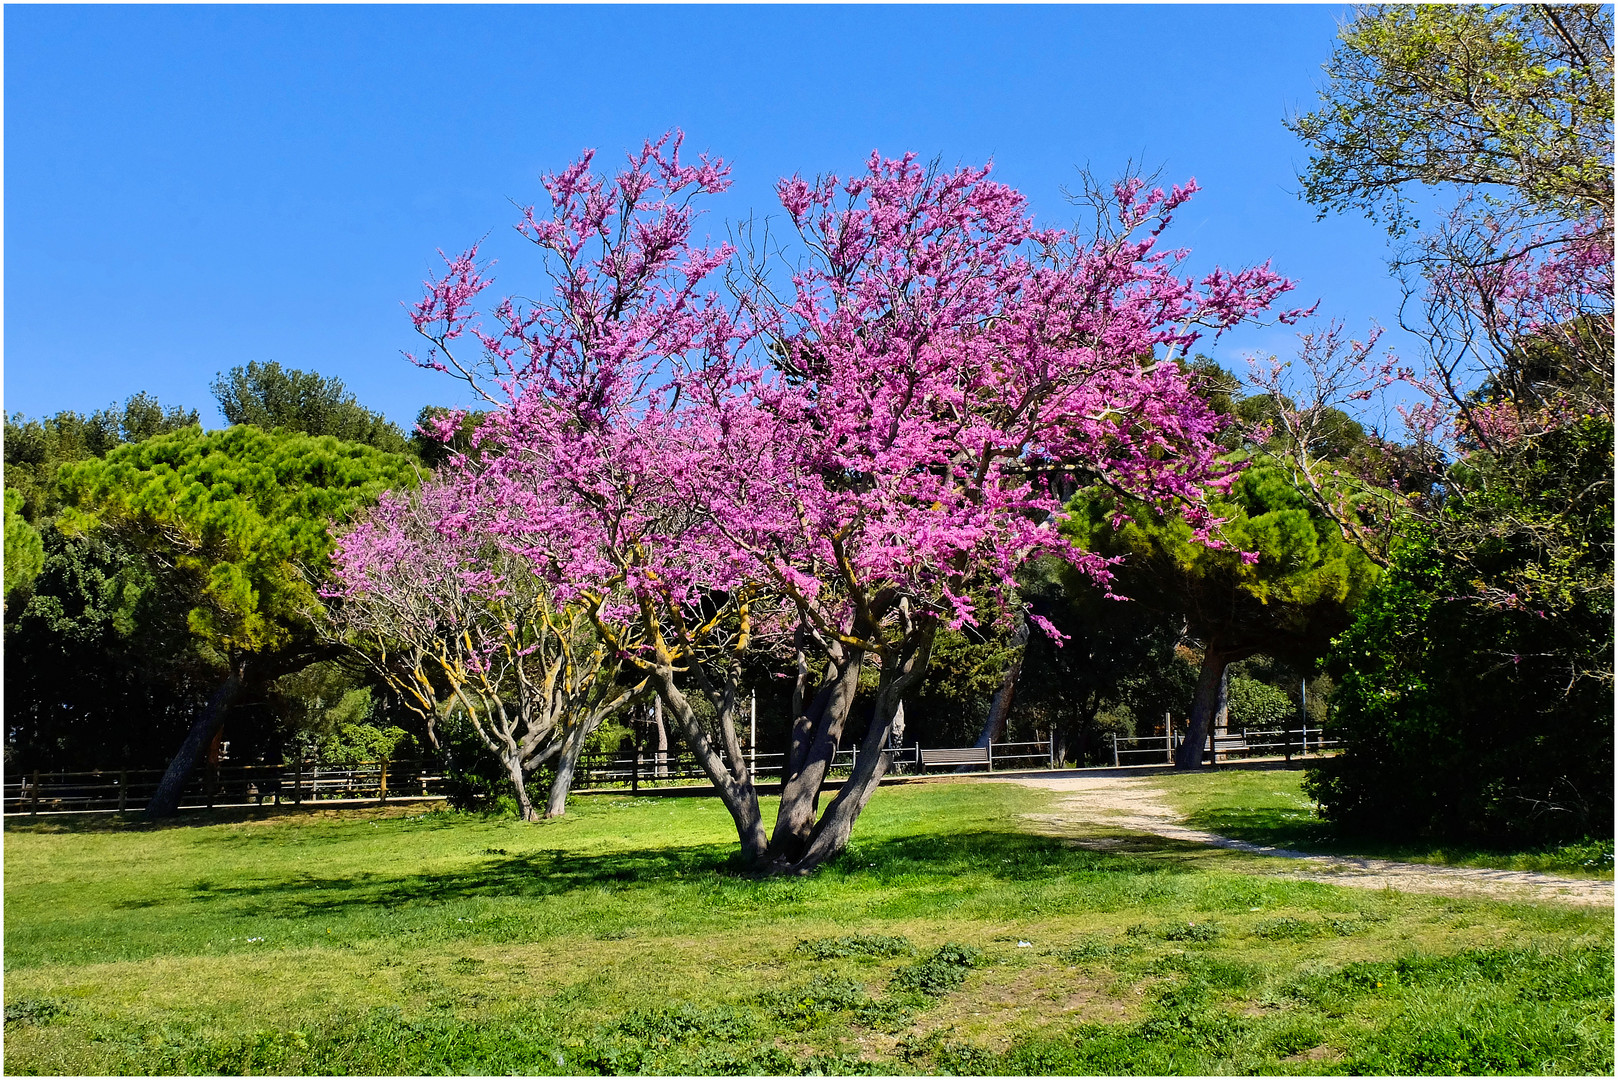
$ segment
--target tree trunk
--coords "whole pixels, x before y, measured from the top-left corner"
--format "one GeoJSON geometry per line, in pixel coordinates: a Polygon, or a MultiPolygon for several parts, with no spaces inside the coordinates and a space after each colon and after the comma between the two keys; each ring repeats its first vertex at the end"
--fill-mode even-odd
{"type": "Polygon", "coordinates": [[[1176,754],[1175,762],[1176,768],[1193,769],[1202,767],[1210,731],[1216,719],[1228,710],[1226,695],[1227,682],[1226,677],[1229,665],[1242,658],[1242,654],[1228,650],[1215,639],[1210,640],[1204,652],[1204,658],[1188,723],[1186,739],[1176,754]]]}
{"type": "Polygon", "coordinates": [[[590,723],[580,723],[564,737],[558,757],[555,777],[550,789],[546,814],[547,819],[564,816],[567,797],[574,778],[577,762],[581,754],[587,737],[595,725],[590,723]]]}
{"type": "Polygon", "coordinates": [[[771,857],[777,861],[793,862],[805,851],[814,833],[820,791],[841,738],[857,690],[859,671],[864,655],[862,650],[853,650],[828,662],[827,678],[807,708],[795,721],[775,828],[770,843],[771,857]]]}
{"type": "Polygon", "coordinates": [[[513,785],[518,807],[520,821],[531,822],[538,819],[526,789],[526,777],[520,754],[514,749],[501,755],[508,772],[508,776],[513,785]]]}
{"type": "MultiPolygon", "coordinates": [[[[1058,768],[1065,768],[1071,752],[1072,736],[1069,728],[1053,723],[1051,732],[1052,748],[1052,760],[1058,768]]],[[[1084,764],[1082,735],[1078,742],[1077,760],[1080,767],[1084,764]]]]}
{"type": "MultiPolygon", "coordinates": [[[[1023,656],[1019,653],[1008,667],[1001,686],[993,698],[983,727],[975,744],[976,748],[988,748],[995,739],[1003,735],[1023,662],[1023,656]]],[[[974,766],[963,766],[956,771],[967,771],[974,766]]]]}
{"type": "Polygon", "coordinates": [[[1007,669],[1001,686],[992,700],[986,719],[975,746],[979,748],[988,748],[995,739],[1003,734],[1017,684],[1026,654],[1026,645],[1028,634],[1028,626],[1025,620],[1020,625],[1013,639],[1019,647],[1007,669]]]}
{"type": "Polygon", "coordinates": [[[214,693],[193,725],[173,758],[144,812],[145,818],[154,820],[170,817],[178,812],[180,800],[186,783],[196,768],[205,750],[218,737],[230,706],[240,694],[245,676],[245,660],[234,660],[225,680],[214,693]]]}
{"type": "Polygon", "coordinates": [[[902,714],[903,696],[926,674],[937,623],[930,618],[915,629],[898,654],[902,657],[893,673],[880,684],[871,721],[859,747],[854,769],[814,826],[809,842],[796,857],[772,848],[771,868],[795,874],[805,874],[844,851],[856,820],[875,791],[890,764],[891,754],[886,752],[896,719],[902,714]]]}
{"type": "MultiPolygon", "coordinates": [[[[759,862],[768,851],[768,837],[763,824],[756,791],[743,760],[733,758],[732,765],[736,772],[726,766],[723,759],[685,697],[675,685],[672,668],[664,668],[651,674],[656,691],[678,723],[699,765],[712,783],[736,826],[743,856],[749,863],[759,862]]],[[[722,714],[720,721],[722,728],[730,718],[722,714]]],[[[724,735],[727,741],[734,741],[732,731],[724,735]]]]}
{"type": "Polygon", "coordinates": [[[664,722],[662,701],[660,697],[653,697],[653,727],[655,734],[655,763],[654,774],[656,778],[661,779],[667,777],[667,765],[669,744],[667,727],[664,722]]]}

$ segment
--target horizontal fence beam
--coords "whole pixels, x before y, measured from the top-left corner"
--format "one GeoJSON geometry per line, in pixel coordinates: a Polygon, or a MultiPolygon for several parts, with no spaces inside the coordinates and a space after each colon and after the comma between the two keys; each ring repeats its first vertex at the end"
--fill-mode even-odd
{"type": "MultiPolygon", "coordinates": [[[[401,761],[341,765],[295,762],[285,765],[222,765],[200,769],[182,790],[181,806],[231,807],[445,796],[444,775],[435,762],[401,761]]],[[[140,811],[158,787],[163,769],[105,770],[31,772],[8,778],[3,786],[4,813],[8,815],[77,810],[140,811]]],[[[687,753],[642,752],[636,755],[585,755],[577,765],[575,786],[582,789],[596,786],[655,787],[708,779],[694,756],[687,753]]],[[[915,745],[882,751],[893,770],[1004,768],[1010,766],[1059,768],[1049,741],[996,743],[986,747],[924,748],[915,745]]],[[[1211,742],[1216,758],[1254,754],[1304,755],[1338,748],[1341,744],[1318,730],[1255,730],[1216,736],[1211,742]]],[[[1176,736],[1113,737],[1113,763],[1162,762],[1184,741],[1176,736]]],[[[747,752],[743,756],[756,778],[778,777],[787,762],[784,752],[747,752]]],[[[835,751],[828,771],[833,775],[847,773],[859,760],[857,747],[835,751]]]]}

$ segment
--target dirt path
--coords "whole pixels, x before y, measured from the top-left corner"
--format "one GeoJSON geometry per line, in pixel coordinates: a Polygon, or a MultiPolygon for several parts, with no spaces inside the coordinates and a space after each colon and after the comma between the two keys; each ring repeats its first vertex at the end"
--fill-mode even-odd
{"type": "MultiPolygon", "coordinates": [[[[1567,878],[1531,872],[1440,866],[1347,856],[1319,855],[1249,843],[1187,827],[1146,777],[1071,775],[1063,776],[1007,778],[1011,781],[1064,794],[1053,813],[1027,816],[1061,833],[1076,825],[1100,823],[1173,839],[1297,861],[1300,869],[1284,871],[1280,876],[1355,887],[1461,895],[1482,895],[1504,900],[1551,900],[1586,905],[1613,906],[1613,881],[1567,878]]],[[[1104,839],[1079,842],[1103,849],[1111,845],[1104,839]]]]}

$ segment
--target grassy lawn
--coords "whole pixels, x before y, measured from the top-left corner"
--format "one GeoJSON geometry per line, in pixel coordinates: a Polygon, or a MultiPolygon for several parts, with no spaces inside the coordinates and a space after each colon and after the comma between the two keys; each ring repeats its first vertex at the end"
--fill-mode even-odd
{"type": "Polygon", "coordinates": [[[1543,872],[1569,876],[1611,879],[1613,875],[1613,841],[1579,843],[1532,851],[1496,850],[1471,846],[1414,842],[1393,844],[1334,838],[1328,825],[1316,815],[1314,803],[1301,790],[1305,773],[1300,770],[1220,770],[1194,774],[1166,774],[1152,777],[1151,783],[1163,791],[1168,802],[1186,816],[1187,825],[1236,839],[1315,852],[1369,856],[1423,863],[1543,872]]]}
{"type": "Polygon", "coordinates": [[[715,799],[582,797],[564,820],[537,825],[410,808],[203,818],[161,828],[59,819],[7,825],[5,836],[5,1070],[14,1073],[1194,1073],[1613,1072],[1613,924],[1611,911],[1372,892],[1245,873],[1254,858],[1162,841],[1104,853],[1034,834],[1021,817],[1049,807],[1049,794],[1009,785],[941,782],[898,786],[878,793],[846,857],[808,879],[754,879],[736,873],[729,819],[715,799]]]}

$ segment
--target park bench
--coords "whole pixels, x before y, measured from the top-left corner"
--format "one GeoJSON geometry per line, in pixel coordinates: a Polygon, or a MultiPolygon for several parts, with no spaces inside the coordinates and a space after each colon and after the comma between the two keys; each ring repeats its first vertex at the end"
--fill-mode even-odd
{"type": "Polygon", "coordinates": [[[992,768],[992,764],[989,747],[969,747],[965,748],[924,749],[920,750],[920,762],[923,773],[930,765],[984,765],[992,768]]]}

